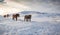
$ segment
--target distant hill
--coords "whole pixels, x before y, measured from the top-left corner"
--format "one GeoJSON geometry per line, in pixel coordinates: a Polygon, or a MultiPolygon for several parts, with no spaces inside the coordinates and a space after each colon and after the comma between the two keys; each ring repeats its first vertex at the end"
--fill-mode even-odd
{"type": "Polygon", "coordinates": [[[19,13],[26,14],[48,14],[43,12],[31,11],[23,11],[19,13]]]}
{"type": "Polygon", "coordinates": [[[60,13],[49,13],[43,12],[31,11],[23,11],[18,13],[22,14],[26,14],[24,15],[29,14],[35,14],[41,17],[43,16],[44,17],[51,17],[60,16],[60,13]]]}

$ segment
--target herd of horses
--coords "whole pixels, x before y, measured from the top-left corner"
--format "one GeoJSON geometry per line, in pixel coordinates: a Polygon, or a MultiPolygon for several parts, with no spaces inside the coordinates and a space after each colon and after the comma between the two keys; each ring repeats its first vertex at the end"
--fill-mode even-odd
{"type": "MultiPolygon", "coordinates": [[[[32,15],[25,15],[24,17],[24,21],[31,21],[31,19],[32,15]]],[[[16,22],[19,16],[20,18],[20,14],[13,14],[12,16],[12,20],[16,20],[16,22]]],[[[5,18],[11,16],[8,14],[2,16],[5,18]]]]}

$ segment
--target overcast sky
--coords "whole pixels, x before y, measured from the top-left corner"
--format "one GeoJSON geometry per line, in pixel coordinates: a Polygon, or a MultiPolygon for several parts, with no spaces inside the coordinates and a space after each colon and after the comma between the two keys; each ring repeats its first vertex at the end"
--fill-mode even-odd
{"type": "Polygon", "coordinates": [[[59,12],[60,10],[60,0],[14,0],[14,1],[22,3],[28,6],[33,10],[45,12],[59,12]]]}
{"type": "Polygon", "coordinates": [[[1,14],[5,13],[3,14],[8,13],[12,13],[24,11],[37,11],[42,12],[55,13],[60,13],[60,0],[4,0],[2,1],[0,0],[0,14],[1,14]]]}

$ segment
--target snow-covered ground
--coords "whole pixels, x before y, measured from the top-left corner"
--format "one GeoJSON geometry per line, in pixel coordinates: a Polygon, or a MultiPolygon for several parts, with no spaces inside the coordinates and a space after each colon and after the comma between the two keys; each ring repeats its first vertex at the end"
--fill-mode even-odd
{"type": "Polygon", "coordinates": [[[20,14],[20,18],[19,16],[18,21],[12,20],[12,18],[2,18],[4,17],[0,16],[0,35],[60,35],[60,17],[59,19],[60,16],[56,15],[58,16],[55,15],[55,16],[51,14],[44,13],[34,12],[21,12],[20,14]],[[24,15],[26,15],[27,14],[32,14],[32,21],[30,22],[24,22],[24,15]]]}

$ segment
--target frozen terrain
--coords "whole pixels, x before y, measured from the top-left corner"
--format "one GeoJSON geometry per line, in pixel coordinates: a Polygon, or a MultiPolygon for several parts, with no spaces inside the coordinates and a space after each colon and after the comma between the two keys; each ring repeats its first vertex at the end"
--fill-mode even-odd
{"type": "Polygon", "coordinates": [[[36,12],[28,11],[30,12],[26,11],[21,12],[18,14],[20,14],[20,18],[19,16],[18,21],[12,20],[12,18],[11,17],[7,18],[2,18],[4,17],[0,16],[0,35],[60,35],[60,17],[59,19],[60,15],[60,14],[52,13],[44,13],[36,12]],[[25,22],[24,19],[24,15],[28,15],[26,14],[32,14],[32,21],[30,22],[25,22]]]}

